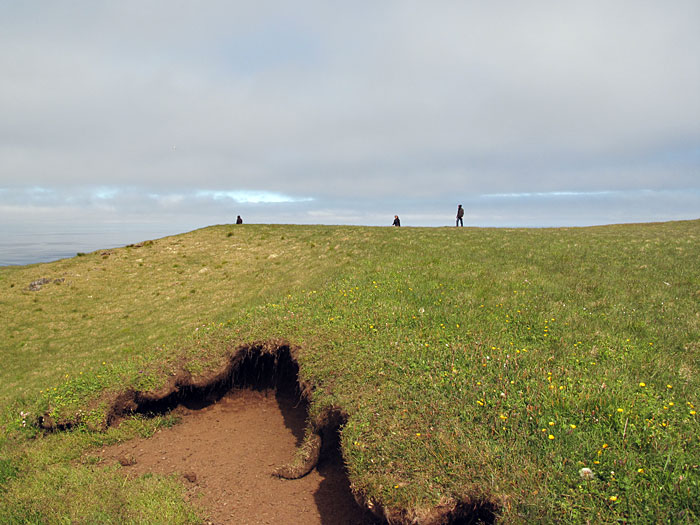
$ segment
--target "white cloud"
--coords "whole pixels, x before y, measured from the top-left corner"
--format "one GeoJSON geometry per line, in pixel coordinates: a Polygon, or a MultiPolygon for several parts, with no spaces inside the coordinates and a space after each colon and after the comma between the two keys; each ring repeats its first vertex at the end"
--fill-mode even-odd
{"type": "Polygon", "coordinates": [[[485,198],[517,199],[538,198],[574,197],[585,197],[609,195],[616,193],[620,193],[622,192],[602,191],[597,192],[550,192],[518,193],[486,194],[481,196],[485,198]]]}
{"type": "Polygon", "coordinates": [[[261,191],[223,191],[199,190],[195,193],[195,197],[202,198],[210,198],[216,201],[228,199],[237,203],[244,204],[279,203],[302,202],[312,201],[313,199],[309,197],[294,197],[278,193],[261,191]]]}

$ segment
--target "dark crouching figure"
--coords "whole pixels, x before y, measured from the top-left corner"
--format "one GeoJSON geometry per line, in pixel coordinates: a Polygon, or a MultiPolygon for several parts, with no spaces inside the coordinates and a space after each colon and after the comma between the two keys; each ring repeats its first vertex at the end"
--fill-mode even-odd
{"type": "Polygon", "coordinates": [[[243,221],[240,215],[237,216],[236,224],[243,224],[243,221]]]}
{"type": "Polygon", "coordinates": [[[459,204],[458,207],[456,218],[456,226],[462,226],[463,228],[463,222],[464,210],[461,204],[459,204]]]}
{"type": "Polygon", "coordinates": [[[400,227],[401,225],[400,220],[398,216],[399,215],[395,215],[394,221],[393,222],[393,226],[395,226],[400,227]]]}

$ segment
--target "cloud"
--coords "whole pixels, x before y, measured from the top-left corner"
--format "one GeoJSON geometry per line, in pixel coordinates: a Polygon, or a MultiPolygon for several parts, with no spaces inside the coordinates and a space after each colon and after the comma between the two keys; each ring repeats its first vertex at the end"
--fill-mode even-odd
{"type": "Polygon", "coordinates": [[[279,203],[300,202],[312,201],[314,199],[307,197],[294,197],[272,192],[258,191],[223,191],[199,190],[194,195],[199,198],[209,198],[216,201],[228,199],[236,203],[243,204],[279,203]]]}
{"type": "MultiPolygon", "coordinates": [[[[380,220],[382,209],[421,202],[449,202],[487,195],[577,195],[588,199],[607,192],[622,200],[624,192],[697,189],[700,166],[700,36],[697,31],[700,3],[680,0],[672,4],[656,1],[638,3],[593,1],[578,5],[555,2],[371,2],[337,3],[231,2],[79,2],[64,6],[16,3],[6,7],[0,25],[0,168],[0,180],[2,202],[25,199],[37,187],[54,192],[30,197],[46,206],[98,205],[127,213],[181,209],[204,214],[228,205],[261,204],[304,207],[318,214],[342,205],[347,222],[380,220]]],[[[596,222],[595,211],[592,206],[587,221],[596,222]]]]}
{"type": "Polygon", "coordinates": [[[571,192],[545,192],[523,193],[488,194],[481,196],[485,198],[508,199],[548,198],[567,197],[596,197],[615,193],[611,191],[587,192],[571,192]]]}

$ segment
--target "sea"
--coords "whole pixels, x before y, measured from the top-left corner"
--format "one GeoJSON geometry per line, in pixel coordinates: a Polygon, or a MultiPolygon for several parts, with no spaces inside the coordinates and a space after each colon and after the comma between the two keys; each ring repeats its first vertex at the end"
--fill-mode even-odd
{"type": "Polygon", "coordinates": [[[95,226],[87,225],[43,225],[39,227],[0,227],[0,266],[23,265],[48,262],[73,257],[80,253],[88,253],[98,250],[115,248],[185,232],[193,229],[181,229],[176,226],[156,225],[131,225],[125,226],[100,224],[95,226]]]}

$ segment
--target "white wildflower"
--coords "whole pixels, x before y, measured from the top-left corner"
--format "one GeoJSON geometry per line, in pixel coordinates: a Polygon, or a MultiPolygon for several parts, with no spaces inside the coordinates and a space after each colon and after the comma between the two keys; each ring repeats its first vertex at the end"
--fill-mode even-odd
{"type": "Polygon", "coordinates": [[[590,468],[584,467],[579,470],[579,474],[582,479],[589,480],[594,479],[595,476],[593,472],[590,468]]]}

